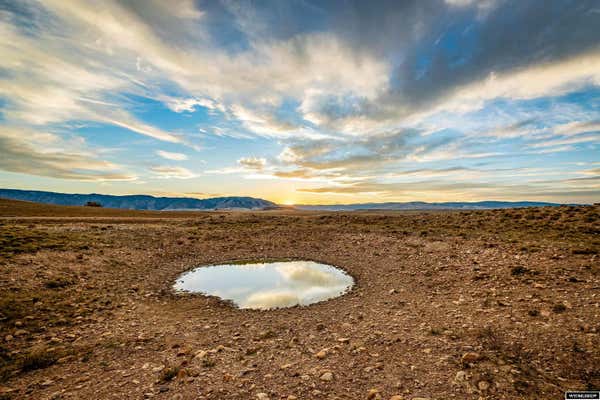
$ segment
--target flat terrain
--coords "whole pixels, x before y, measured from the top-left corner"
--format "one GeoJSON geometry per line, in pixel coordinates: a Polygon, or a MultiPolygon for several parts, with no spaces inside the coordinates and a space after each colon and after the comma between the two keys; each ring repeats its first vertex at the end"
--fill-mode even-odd
{"type": "Polygon", "coordinates": [[[567,389],[600,388],[600,206],[452,212],[323,213],[286,211],[213,213],[145,212],[55,206],[0,200],[0,399],[417,399],[559,399],[567,389]],[[238,310],[207,296],[174,294],[169,288],[178,274],[197,265],[236,260],[276,259],[303,258],[340,266],[356,278],[356,288],[342,297],[307,307],[262,311],[238,310]]]}

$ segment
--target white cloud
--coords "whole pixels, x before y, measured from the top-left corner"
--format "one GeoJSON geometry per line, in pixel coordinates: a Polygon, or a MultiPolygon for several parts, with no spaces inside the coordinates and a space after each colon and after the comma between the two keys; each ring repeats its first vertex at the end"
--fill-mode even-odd
{"type": "Polygon", "coordinates": [[[85,148],[83,143],[63,140],[60,136],[47,132],[28,131],[21,128],[4,126],[0,131],[0,169],[6,171],[54,178],[87,181],[129,181],[137,179],[136,175],[124,172],[122,167],[114,163],[99,159],[97,155],[85,148]]]}
{"type": "Polygon", "coordinates": [[[188,159],[187,155],[181,153],[169,152],[161,150],[156,151],[156,153],[161,157],[170,160],[181,161],[186,160],[188,159]]]}
{"type": "Polygon", "coordinates": [[[568,136],[572,136],[584,133],[595,132],[600,132],[600,121],[587,121],[585,122],[573,122],[554,127],[554,133],[561,135],[568,136]]]}
{"type": "Polygon", "coordinates": [[[161,178],[189,179],[198,176],[187,169],[182,167],[172,166],[154,166],[149,169],[154,173],[154,174],[161,178]]]}
{"type": "Polygon", "coordinates": [[[266,159],[262,158],[254,157],[245,157],[238,160],[238,164],[244,168],[244,169],[257,170],[263,170],[266,165],[266,159]]]}

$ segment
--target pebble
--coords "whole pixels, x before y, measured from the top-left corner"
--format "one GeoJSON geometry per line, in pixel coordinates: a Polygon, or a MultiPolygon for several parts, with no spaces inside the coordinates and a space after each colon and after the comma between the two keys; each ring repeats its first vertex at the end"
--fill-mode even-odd
{"type": "Polygon", "coordinates": [[[458,382],[462,382],[467,380],[468,378],[467,373],[464,371],[458,371],[455,376],[455,381],[458,382]]]}
{"type": "Polygon", "coordinates": [[[332,381],[334,377],[332,372],[327,371],[320,376],[320,380],[325,381],[332,381]]]}
{"type": "Polygon", "coordinates": [[[5,341],[11,341],[15,338],[11,335],[6,335],[5,337],[5,341]]]}
{"type": "Polygon", "coordinates": [[[260,392],[262,393],[256,393],[256,398],[259,400],[269,400],[269,396],[265,393],[260,392]]]}
{"type": "Polygon", "coordinates": [[[388,400],[403,400],[403,397],[400,395],[394,395],[388,400]]]}
{"type": "Polygon", "coordinates": [[[472,363],[477,362],[480,358],[480,354],[475,352],[467,352],[462,356],[461,361],[466,364],[468,363],[472,363]]]}
{"type": "Polygon", "coordinates": [[[490,386],[490,383],[484,380],[480,381],[479,381],[477,385],[479,389],[479,390],[484,391],[488,390],[490,386]]]}
{"type": "Polygon", "coordinates": [[[378,389],[372,388],[374,389],[370,389],[367,395],[367,400],[370,400],[381,399],[380,392],[378,389]]]}
{"type": "Polygon", "coordinates": [[[327,355],[327,349],[323,349],[316,353],[315,356],[316,358],[321,359],[325,358],[327,355]]]}

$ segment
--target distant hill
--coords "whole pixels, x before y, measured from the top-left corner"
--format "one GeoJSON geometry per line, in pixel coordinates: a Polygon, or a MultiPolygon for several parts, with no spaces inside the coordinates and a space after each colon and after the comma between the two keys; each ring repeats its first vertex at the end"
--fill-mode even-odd
{"type": "Polygon", "coordinates": [[[29,201],[34,202],[61,205],[82,206],[88,203],[99,203],[102,207],[138,210],[204,210],[227,209],[269,209],[278,206],[274,203],[261,199],[249,197],[224,197],[204,199],[164,197],[157,197],[146,195],[126,195],[122,196],[95,194],[70,194],[50,192],[8,189],[0,189],[0,198],[29,201]]]}
{"type": "Polygon", "coordinates": [[[375,203],[351,204],[321,205],[295,205],[295,209],[308,210],[336,211],[371,210],[438,210],[461,209],[465,210],[488,209],[509,208],[530,207],[553,206],[559,206],[562,204],[543,202],[533,202],[527,201],[515,202],[493,201],[481,201],[479,202],[442,202],[438,203],[416,202],[397,202],[375,203]]]}

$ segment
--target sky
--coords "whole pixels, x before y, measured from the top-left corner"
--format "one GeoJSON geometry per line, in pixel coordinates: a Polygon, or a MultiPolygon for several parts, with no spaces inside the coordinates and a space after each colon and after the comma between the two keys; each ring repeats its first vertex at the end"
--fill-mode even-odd
{"type": "Polygon", "coordinates": [[[78,193],[133,194],[198,197],[253,196],[284,204],[318,204],[404,201],[530,200],[569,203],[600,202],[600,1],[520,0],[311,1],[77,0],[0,0],[0,187],[78,193]]]}

